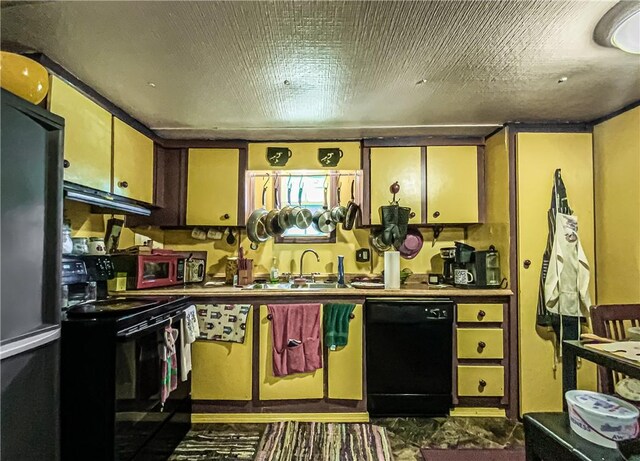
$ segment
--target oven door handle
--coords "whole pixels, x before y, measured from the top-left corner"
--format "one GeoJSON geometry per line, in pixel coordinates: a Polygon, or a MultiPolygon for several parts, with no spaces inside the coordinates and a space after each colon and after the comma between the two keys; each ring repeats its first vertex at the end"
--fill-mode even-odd
{"type": "Polygon", "coordinates": [[[184,317],[186,307],[180,309],[173,314],[167,317],[163,316],[153,318],[147,321],[147,323],[138,325],[122,331],[116,335],[122,340],[128,340],[148,333],[154,331],[159,331],[164,327],[169,326],[174,322],[184,317]]]}

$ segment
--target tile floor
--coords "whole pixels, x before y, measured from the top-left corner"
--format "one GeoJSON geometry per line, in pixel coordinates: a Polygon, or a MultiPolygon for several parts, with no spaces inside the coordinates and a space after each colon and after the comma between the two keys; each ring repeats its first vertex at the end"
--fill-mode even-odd
{"type": "MultiPolygon", "coordinates": [[[[447,418],[386,418],[372,419],[372,423],[387,427],[393,452],[396,461],[407,461],[422,460],[419,449],[423,447],[438,448],[500,448],[524,446],[524,431],[521,423],[509,421],[505,418],[472,418],[451,417],[447,418]]],[[[265,424],[200,424],[193,426],[192,430],[185,439],[184,444],[197,438],[198,434],[203,434],[209,431],[232,434],[236,436],[262,434],[265,424]]],[[[234,461],[248,458],[241,457],[209,457],[205,458],[177,457],[175,453],[171,460],[222,459],[234,461]]],[[[176,453],[181,450],[179,446],[176,453]]]]}

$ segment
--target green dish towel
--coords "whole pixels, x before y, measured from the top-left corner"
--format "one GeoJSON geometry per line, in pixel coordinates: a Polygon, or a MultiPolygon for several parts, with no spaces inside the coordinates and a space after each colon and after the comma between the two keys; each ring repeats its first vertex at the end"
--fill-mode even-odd
{"type": "Polygon", "coordinates": [[[323,305],[323,322],[325,346],[331,350],[334,350],[338,347],[342,347],[346,346],[348,341],[349,325],[350,316],[356,306],[353,304],[346,304],[332,303],[323,305]]]}

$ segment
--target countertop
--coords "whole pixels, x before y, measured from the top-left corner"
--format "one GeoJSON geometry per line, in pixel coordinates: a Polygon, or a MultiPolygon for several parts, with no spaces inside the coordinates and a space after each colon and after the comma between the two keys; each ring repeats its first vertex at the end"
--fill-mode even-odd
{"type": "Polygon", "coordinates": [[[176,295],[195,297],[219,298],[289,298],[314,297],[323,298],[328,296],[344,298],[387,297],[484,297],[490,298],[511,296],[513,292],[509,289],[463,289],[451,287],[441,288],[436,288],[420,283],[408,283],[399,289],[364,289],[348,288],[316,289],[267,289],[257,290],[245,289],[228,286],[220,286],[206,287],[200,284],[152,289],[123,291],[109,293],[113,295],[139,296],[176,295]]]}

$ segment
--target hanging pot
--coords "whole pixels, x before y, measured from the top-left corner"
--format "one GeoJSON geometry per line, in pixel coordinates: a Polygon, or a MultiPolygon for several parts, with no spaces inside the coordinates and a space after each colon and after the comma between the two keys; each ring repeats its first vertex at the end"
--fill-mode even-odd
{"type": "Polygon", "coordinates": [[[331,218],[333,222],[337,225],[339,223],[343,223],[346,216],[347,208],[341,205],[341,183],[339,183],[336,190],[337,200],[337,205],[331,209],[331,218]]]}
{"type": "Polygon", "coordinates": [[[281,229],[286,230],[292,228],[295,224],[293,223],[291,215],[294,208],[291,203],[291,189],[292,191],[291,177],[289,177],[287,188],[287,205],[281,209],[278,218],[278,223],[281,229]]]}
{"type": "Polygon", "coordinates": [[[351,230],[353,227],[360,209],[359,205],[355,201],[354,189],[355,185],[355,178],[351,185],[351,199],[348,203],[346,209],[346,213],[343,226],[343,229],[347,230],[351,230]]]}
{"type": "Polygon", "coordinates": [[[320,232],[325,233],[330,233],[334,231],[336,226],[331,217],[331,211],[328,207],[327,192],[328,187],[325,184],[324,191],[324,201],[322,209],[318,210],[313,217],[313,222],[314,228],[320,232]]]}
{"type": "Polygon", "coordinates": [[[262,207],[252,212],[246,224],[247,231],[247,235],[250,241],[254,243],[260,243],[268,240],[269,236],[266,231],[266,217],[268,213],[265,207],[266,194],[269,177],[264,184],[262,194],[262,207]]]}

